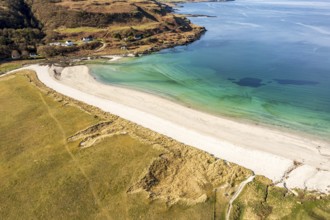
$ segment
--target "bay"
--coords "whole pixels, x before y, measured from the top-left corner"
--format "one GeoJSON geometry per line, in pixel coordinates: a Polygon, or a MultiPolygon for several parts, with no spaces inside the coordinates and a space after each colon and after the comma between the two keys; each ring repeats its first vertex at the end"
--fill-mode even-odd
{"type": "Polygon", "coordinates": [[[255,123],[260,123],[315,135],[328,139],[330,132],[330,2],[324,1],[298,1],[276,0],[270,1],[248,0],[240,0],[232,2],[194,3],[180,5],[179,12],[187,14],[203,14],[217,17],[191,17],[192,22],[206,27],[208,31],[200,40],[188,45],[165,50],[154,54],[110,64],[89,64],[92,73],[96,79],[103,83],[139,90],[160,96],[199,110],[240,120],[248,120],[255,123]]]}

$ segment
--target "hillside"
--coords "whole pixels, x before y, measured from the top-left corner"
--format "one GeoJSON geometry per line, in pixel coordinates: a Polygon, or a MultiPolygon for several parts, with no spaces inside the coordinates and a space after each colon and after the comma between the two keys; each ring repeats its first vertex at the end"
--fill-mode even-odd
{"type": "Polygon", "coordinates": [[[66,0],[1,0],[1,25],[0,29],[1,33],[0,43],[1,51],[0,58],[9,57],[11,53],[15,50],[22,56],[23,51],[34,52],[40,49],[42,55],[47,57],[70,54],[78,56],[95,54],[142,53],[155,51],[165,48],[188,43],[198,38],[205,30],[201,27],[191,24],[189,20],[182,16],[173,14],[171,9],[168,5],[152,0],[131,0],[127,1],[109,0],[84,0],[80,1],[66,0]],[[49,43],[56,42],[64,42],[70,40],[75,42],[72,48],[53,47],[49,47],[49,43]],[[82,44],[81,38],[86,36],[92,36],[94,39],[91,45],[82,44]],[[24,35],[18,33],[23,30],[30,33],[24,35]],[[30,34],[31,30],[34,33],[40,31],[36,34],[30,34]],[[121,51],[120,48],[125,48],[125,51],[121,51]],[[10,29],[8,34],[6,29],[10,29]]]}
{"type": "Polygon", "coordinates": [[[104,0],[90,1],[92,0],[79,1],[63,0],[59,1],[45,0],[38,0],[34,1],[28,0],[27,1],[38,18],[46,28],[57,28],[63,26],[69,28],[85,26],[94,27],[106,27],[112,24],[118,23],[123,24],[129,24],[131,25],[141,23],[146,23],[153,21],[161,20],[161,17],[167,14],[165,7],[161,4],[151,0],[147,1],[132,0],[128,1],[104,0]],[[44,10],[46,8],[49,10],[44,10]]]}
{"type": "Polygon", "coordinates": [[[38,27],[38,23],[34,17],[33,13],[31,12],[30,8],[24,1],[20,0],[1,0],[0,3],[0,29],[7,28],[13,28],[17,29],[22,28],[36,28],[38,27]]]}
{"type": "Polygon", "coordinates": [[[185,3],[190,2],[194,3],[199,2],[220,2],[233,1],[235,0],[159,0],[159,2],[167,3],[168,4],[172,4],[185,3]]]}
{"type": "Polygon", "coordinates": [[[1,0],[0,3],[0,59],[5,58],[10,56],[12,51],[20,50],[22,54],[23,52],[29,50],[35,53],[37,43],[39,43],[43,37],[42,31],[40,29],[40,25],[36,19],[31,11],[31,8],[22,0],[1,0]]]}

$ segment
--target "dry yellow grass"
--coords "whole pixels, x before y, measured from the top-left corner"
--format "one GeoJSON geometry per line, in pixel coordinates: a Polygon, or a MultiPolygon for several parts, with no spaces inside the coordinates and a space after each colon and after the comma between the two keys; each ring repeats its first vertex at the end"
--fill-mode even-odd
{"type": "Polygon", "coordinates": [[[66,7],[71,10],[77,10],[81,11],[82,10],[90,12],[99,13],[111,13],[116,14],[127,13],[131,13],[139,10],[138,9],[137,6],[142,5],[150,8],[155,7],[157,7],[157,3],[156,5],[153,1],[135,0],[126,1],[110,0],[91,0],[79,1],[63,0],[60,2],[56,4],[61,6],[66,7]]]}
{"type": "Polygon", "coordinates": [[[295,196],[292,194],[288,193],[286,189],[272,186],[270,181],[263,177],[257,177],[254,182],[249,183],[239,197],[234,203],[233,212],[230,219],[285,219],[289,220],[312,219],[317,219],[321,220],[326,219],[330,219],[330,196],[323,195],[323,196],[316,195],[308,192],[299,191],[299,196],[295,196]]]}
{"type": "MultiPolygon", "coordinates": [[[[224,219],[230,199],[234,193],[238,184],[249,176],[252,172],[234,164],[230,164],[215,158],[208,154],[182,144],[113,115],[105,113],[97,109],[62,96],[44,87],[31,72],[25,71],[18,74],[0,78],[0,219],[74,219],[224,219]]],[[[314,194],[303,192],[297,197],[287,193],[285,189],[270,186],[271,182],[264,177],[256,177],[256,180],[248,184],[233,205],[231,219],[330,219],[330,199],[328,195],[320,199],[314,194]]]]}
{"type": "Polygon", "coordinates": [[[101,218],[114,219],[210,219],[214,216],[215,204],[213,188],[226,182],[228,175],[243,176],[232,178],[239,182],[247,173],[236,165],[234,170],[226,170],[224,164],[205,153],[185,146],[119,118],[99,111],[61,96],[43,87],[35,78],[34,74],[27,72],[0,78],[0,130],[0,219],[18,219],[23,216],[27,219],[45,218],[50,219],[97,219],[101,218]],[[157,184],[150,184],[148,188],[140,188],[139,184],[154,167],[159,175],[157,184]],[[107,127],[90,129],[75,139],[68,138],[89,127],[103,120],[108,121],[107,127]],[[101,137],[90,148],[80,148],[79,143],[87,138],[97,137],[101,137]],[[155,167],[153,163],[165,157],[167,161],[165,166],[155,167]],[[207,200],[197,201],[203,194],[207,195],[207,200]],[[135,186],[138,192],[127,192],[135,186]],[[215,173],[220,171],[227,175],[222,176],[215,173]]]}
{"type": "Polygon", "coordinates": [[[76,28],[60,28],[53,30],[55,31],[64,34],[69,34],[86,33],[90,33],[90,34],[94,33],[103,32],[107,30],[106,28],[87,27],[80,27],[76,28]]]}

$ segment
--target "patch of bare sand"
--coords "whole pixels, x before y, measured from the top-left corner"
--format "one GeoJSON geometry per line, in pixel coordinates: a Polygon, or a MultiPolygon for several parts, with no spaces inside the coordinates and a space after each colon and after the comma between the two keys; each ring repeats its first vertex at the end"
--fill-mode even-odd
{"type": "Polygon", "coordinates": [[[179,202],[186,205],[192,205],[204,202],[213,195],[216,189],[221,188],[223,193],[229,196],[235,189],[246,177],[251,175],[252,171],[246,169],[234,164],[216,158],[208,153],[192,148],[152,131],[120,118],[113,120],[99,123],[83,130],[68,138],[68,141],[79,141],[79,147],[84,148],[93,146],[104,138],[116,135],[129,135],[142,142],[152,146],[161,152],[159,156],[151,161],[147,170],[141,172],[140,178],[126,191],[129,193],[137,193],[143,191],[147,192],[151,200],[161,199],[167,202],[168,206],[179,202]]]}
{"type": "Polygon", "coordinates": [[[206,153],[197,150],[191,149],[181,146],[172,148],[169,152],[161,155],[152,162],[148,170],[144,172],[139,181],[129,188],[128,192],[131,193],[137,192],[144,190],[148,192],[151,199],[163,199],[167,201],[169,205],[179,202],[189,205],[193,205],[197,203],[205,202],[214,192],[216,188],[223,186],[229,191],[244,179],[252,173],[252,172],[233,164],[226,163],[225,161],[217,159],[206,153]]]}

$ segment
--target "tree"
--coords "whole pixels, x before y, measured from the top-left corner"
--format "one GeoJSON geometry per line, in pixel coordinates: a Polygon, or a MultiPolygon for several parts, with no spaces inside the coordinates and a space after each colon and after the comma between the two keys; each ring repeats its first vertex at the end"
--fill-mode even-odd
{"type": "Polygon", "coordinates": [[[29,58],[29,51],[25,50],[23,50],[21,54],[22,58],[26,59],[29,58]]]}
{"type": "Polygon", "coordinates": [[[59,33],[52,30],[48,31],[46,33],[46,39],[45,37],[46,42],[50,42],[58,40],[62,39],[61,38],[61,37],[59,33]]]}
{"type": "Polygon", "coordinates": [[[121,40],[122,38],[121,34],[117,32],[112,36],[115,38],[121,40]]]}
{"type": "Polygon", "coordinates": [[[49,58],[47,57],[52,57],[58,55],[58,53],[55,47],[45,46],[39,46],[37,49],[38,53],[43,56],[49,58]]]}
{"type": "Polygon", "coordinates": [[[11,54],[13,60],[14,59],[19,59],[20,58],[20,54],[17,50],[13,50],[11,54]]]}

